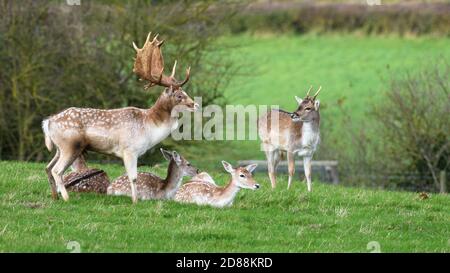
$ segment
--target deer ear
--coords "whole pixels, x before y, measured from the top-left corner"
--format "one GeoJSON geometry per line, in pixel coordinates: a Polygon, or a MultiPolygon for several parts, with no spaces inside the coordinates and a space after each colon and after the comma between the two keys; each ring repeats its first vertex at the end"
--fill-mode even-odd
{"type": "Polygon", "coordinates": [[[250,165],[249,165],[245,167],[247,170],[248,171],[251,173],[256,169],[257,165],[258,164],[252,164],[250,165]]]}
{"type": "Polygon", "coordinates": [[[173,92],[173,87],[171,86],[166,88],[165,88],[164,92],[169,95],[171,95],[173,92]]]}
{"type": "Polygon", "coordinates": [[[318,111],[319,110],[320,102],[319,100],[316,100],[314,103],[315,110],[318,111]]]}
{"type": "Polygon", "coordinates": [[[170,153],[169,151],[162,149],[164,148],[160,148],[160,150],[166,160],[170,161],[172,157],[171,151],[170,153]]]}
{"type": "Polygon", "coordinates": [[[303,99],[296,96],[295,97],[295,98],[298,104],[300,105],[302,103],[303,99]]]}
{"type": "Polygon", "coordinates": [[[177,165],[180,165],[182,160],[181,161],[181,156],[175,151],[172,152],[172,157],[177,165]]]}
{"type": "Polygon", "coordinates": [[[225,161],[222,161],[222,163],[224,167],[224,168],[227,172],[232,173],[234,172],[234,169],[231,164],[225,161]]]}

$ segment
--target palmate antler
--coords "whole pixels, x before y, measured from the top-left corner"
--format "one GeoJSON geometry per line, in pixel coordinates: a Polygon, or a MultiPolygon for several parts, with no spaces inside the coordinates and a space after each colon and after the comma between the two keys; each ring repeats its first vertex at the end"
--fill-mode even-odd
{"type": "Polygon", "coordinates": [[[138,75],[140,79],[150,81],[145,87],[145,90],[155,85],[161,85],[159,86],[178,88],[188,82],[190,75],[190,66],[186,71],[186,77],[181,83],[175,79],[175,74],[177,62],[176,60],[174,64],[171,75],[167,76],[163,74],[164,70],[164,62],[161,47],[165,40],[157,41],[158,33],[150,42],[151,35],[150,31],[142,48],[138,48],[133,41],[133,46],[136,51],[136,57],[134,65],[133,72],[138,75]]]}

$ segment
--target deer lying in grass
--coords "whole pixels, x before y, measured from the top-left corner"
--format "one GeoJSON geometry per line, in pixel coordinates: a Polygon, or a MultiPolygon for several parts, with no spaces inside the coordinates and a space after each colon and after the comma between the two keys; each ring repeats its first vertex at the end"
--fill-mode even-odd
{"type": "Polygon", "coordinates": [[[320,140],[320,134],[319,130],[320,120],[319,108],[320,102],[316,98],[320,92],[321,88],[311,97],[309,95],[311,88],[307,92],[307,96],[303,99],[295,97],[298,103],[298,109],[293,113],[291,113],[276,109],[272,110],[265,115],[259,118],[258,123],[259,136],[262,141],[262,147],[266,154],[268,166],[268,173],[273,189],[276,185],[276,169],[280,159],[280,154],[283,150],[287,152],[288,167],[289,171],[288,188],[290,188],[295,169],[294,155],[297,154],[303,157],[305,175],[307,182],[307,188],[309,192],[312,190],[311,179],[311,162],[313,155],[316,150],[320,140]],[[278,119],[278,127],[272,128],[273,119],[278,119]]]}
{"type": "Polygon", "coordinates": [[[175,79],[176,61],[173,67],[171,76],[163,75],[164,65],[161,49],[162,41],[158,41],[156,37],[150,42],[151,33],[150,32],[142,49],[133,44],[137,54],[133,71],[142,79],[149,81],[148,88],[154,85],[160,85],[166,87],[154,105],[149,109],[140,109],[131,107],[109,110],[81,108],[70,108],[48,118],[44,120],[42,125],[45,136],[45,143],[50,152],[56,145],[56,154],[46,168],[53,198],[58,199],[57,186],[65,202],[70,199],[64,186],[62,177],[66,169],[76,160],[80,160],[83,151],[88,150],[117,156],[123,160],[131,185],[133,203],[137,202],[136,184],[137,172],[137,158],[167,137],[172,131],[178,127],[177,115],[171,111],[184,109],[195,111],[198,106],[185,92],[182,87],[189,79],[191,69],[187,69],[185,81],[180,82],[175,79]]]}
{"type": "Polygon", "coordinates": [[[231,181],[224,187],[220,187],[215,184],[208,174],[202,173],[201,174],[182,186],[177,192],[174,199],[176,201],[186,203],[195,203],[199,205],[210,205],[214,207],[218,207],[231,206],[236,195],[241,188],[256,190],[260,187],[253,178],[252,173],[257,165],[254,164],[243,167],[234,168],[228,162],[222,161],[225,170],[231,174],[231,181]]]}
{"type": "Polygon", "coordinates": [[[92,192],[102,194],[106,194],[107,189],[110,184],[109,176],[103,170],[97,169],[92,169],[88,168],[85,161],[83,156],[81,156],[71,165],[72,171],[67,174],[63,176],[63,182],[67,191],[72,192],[92,192]]]}
{"type": "MultiPolygon", "coordinates": [[[[194,167],[184,158],[175,151],[172,152],[161,149],[162,154],[169,163],[167,174],[165,179],[159,177],[151,173],[143,172],[138,173],[136,182],[138,198],[142,200],[157,199],[172,199],[180,186],[184,176],[194,176],[198,173],[198,169],[194,167]]],[[[117,196],[122,195],[131,196],[131,189],[128,177],[127,175],[123,175],[112,182],[107,191],[107,195],[115,195],[117,196]]]]}

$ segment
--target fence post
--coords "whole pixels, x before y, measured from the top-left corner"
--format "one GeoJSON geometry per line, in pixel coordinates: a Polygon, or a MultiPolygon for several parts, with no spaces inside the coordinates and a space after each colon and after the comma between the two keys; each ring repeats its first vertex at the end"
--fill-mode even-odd
{"type": "Polygon", "coordinates": [[[445,170],[444,170],[440,172],[440,193],[447,193],[446,174],[445,170]]]}

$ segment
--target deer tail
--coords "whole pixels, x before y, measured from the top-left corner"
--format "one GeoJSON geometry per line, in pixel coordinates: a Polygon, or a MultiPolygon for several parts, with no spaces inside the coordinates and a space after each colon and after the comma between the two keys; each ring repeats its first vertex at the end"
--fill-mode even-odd
{"type": "Polygon", "coordinates": [[[49,119],[44,119],[42,123],[42,128],[44,133],[45,139],[45,144],[48,150],[51,151],[53,150],[53,142],[50,137],[49,132],[49,119]]]}

